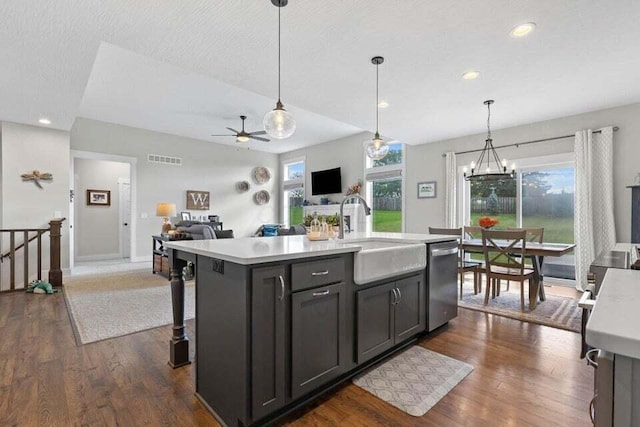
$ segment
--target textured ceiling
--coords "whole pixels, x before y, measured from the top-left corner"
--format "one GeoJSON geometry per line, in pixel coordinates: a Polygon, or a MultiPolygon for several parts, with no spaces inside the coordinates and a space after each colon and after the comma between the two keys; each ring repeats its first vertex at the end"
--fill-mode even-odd
{"type": "MultiPolygon", "coordinates": [[[[441,0],[374,1],[370,0],[292,0],[282,12],[283,79],[282,98],[286,106],[295,106],[302,116],[313,113],[335,120],[336,134],[374,128],[375,67],[368,62],[372,55],[384,55],[387,61],[380,67],[381,95],[391,106],[381,113],[380,132],[413,145],[483,131],[485,119],[484,98],[496,99],[493,124],[499,128],[640,101],[640,90],[635,71],[640,68],[640,2],[636,0],[604,1],[583,1],[441,0]],[[514,25],[531,20],[538,24],[536,32],[524,39],[512,39],[507,34],[514,25]],[[475,81],[462,81],[461,73],[474,68],[483,74],[475,81]]],[[[104,42],[206,78],[219,81],[272,99],[276,96],[276,43],[277,11],[268,0],[215,1],[211,0],[109,0],[3,0],[0,4],[0,119],[34,124],[41,115],[51,117],[54,128],[69,129],[85,105],[82,101],[100,46],[104,42]]],[[[187,97],[191,112],[223,111],[222,106],[187,97]]],[[[258,117],[265,113],[256,98],[244,105],[242,99],[233,104],[234,113],[245,108],[258,117]]],[[[198,132],[214,133],[209,126],[218,122],[198,121],[198,132]]],[[[126,112],[134,120],[150,120],[142,110],[126,112]]],[[[102,119],[118,112],[101,111],[102,119]]],[[[326,119],[315,116],[308,126],[326,119]]],[[[132,75],[133,80],[151,76],[132,75]]]]}
{"type": "Polygon", "coordinates": [[[247,131],[262,130],[264,113],[274,108],[275,100],[135,53],[104,43],[100,47],[79,111],[79,116],[172,134],[213,141],[219,143],[271,152],[284,152],[360,133],[361,129],[297,108],[290,104],[285,107],[296,117],[297,131],[292,137],[284,140],[259,141],[237,144],[234,137],[212,137],[211,134],[230,134],[226,127],[241,130],[240,114],[247,116],[245,127],[247,131]]]}

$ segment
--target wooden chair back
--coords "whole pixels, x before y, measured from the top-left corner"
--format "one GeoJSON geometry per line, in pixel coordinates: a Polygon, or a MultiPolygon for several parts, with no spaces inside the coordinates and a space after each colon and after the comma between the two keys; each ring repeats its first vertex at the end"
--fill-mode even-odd
{"type": "Polygon", "coordinates": [[[482,238],[482,234],[483,228],[479,226],[464,226],[463,229],[463,239],[478,239],[482,238]]]}
{"type": "Polygon", "coordinates": [[[526,247],[526,230],[513,231],[503,230],[482,230],[482,241],[487,273],[490,274],[495,271],[493,267],[501,267],[506,268],[516,274],[523,275],[525,267],[524,258],[526,247]]]}
{"type": "Polygon", "coordinates": [[[462,228],[441,228],[429,227],[429,234],[440,235],[449,235],[462,236],[462,228]]]}
{"type": "Polygon", "coordinates": [[[544,227],[540,228],[508,228],[508,230],[513,231],[526,230],[526,239],[528,242],[543,243],[544,227]]]}

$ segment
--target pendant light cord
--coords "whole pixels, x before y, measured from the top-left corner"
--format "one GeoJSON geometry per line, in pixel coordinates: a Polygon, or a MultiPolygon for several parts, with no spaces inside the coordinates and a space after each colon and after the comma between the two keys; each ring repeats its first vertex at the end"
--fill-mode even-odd
{"type": "Polygon", "coordinates": [[[280,102],[281,95],[281,11],[282,7],[278,7],[278,102],[280,102]]]}
{"type": "Polygon", "coordinates": [[[379,132],[379,80],[379,64],[376,64],[376,134],[380,133],[379,132]]]}
{"type": "Polygon", "coordinates": [[[487,106],[488,110],[487,125],[488,132],[487,135],[487,139],[491,139],[490,119],[491,116],[490,103],[488,103],[487,106]]]}

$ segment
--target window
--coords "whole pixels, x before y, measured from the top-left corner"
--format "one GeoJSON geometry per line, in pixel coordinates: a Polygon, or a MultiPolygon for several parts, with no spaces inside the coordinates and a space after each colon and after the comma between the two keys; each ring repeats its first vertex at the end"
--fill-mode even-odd
{"type": "Polygon", "coordinates": [[[390,150],[387,156],[381,160],[372,160],[365,156],[366,171],[365,176],[365,188],[367,201],[372,209],[372,214],[368,220],[368,229],[377,232],[403,232],[403,226],[404,198],[403,200],[404,186],[404,146],[401,142],[390,143],[390,150]]]}
{"type": "Polygon", "coordinates": [[[304,197],[305,158],[302,159],[290,160],[283,162],[283,210],[284,222],[287,227],[298,224],[303,223],[303,211],[302,204],[304,197]]]}
{"type": "MultiPolygon", "coordinates": [[[[544,228],[543,240],[548,243],[574,243],[574,216],[575,170],[572,152],[566,154],[519,160],[516,178],[497,183],[466,183],[463,204],[465,224],[478,225],[478,219],[483,216],[497,218],[499,222],[494,229],[505,229],[514,227],[533,228],[544,228]]],[[[544,259],[543,272],[545,276],[568,279],[575,278],[575,266],[574,255],[570,254],[558,258],[548,257],[544,259]]]]}

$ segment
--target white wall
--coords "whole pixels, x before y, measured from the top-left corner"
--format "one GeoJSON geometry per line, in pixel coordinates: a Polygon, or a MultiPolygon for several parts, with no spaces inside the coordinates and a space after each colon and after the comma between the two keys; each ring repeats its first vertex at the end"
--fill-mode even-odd
{"type": "Polygon", "coordinates": [[[74,204],[75,213],[74,222],[75,255],[77,261],[96,259],[118,258],[120,254],[119,233],[120,224],[119,217],[119,190],[118,179],[130,179],[130,165],[126,163],[101,160],[76,158],[74,162],[75,195],[74,204]],[[86,194],[87,189],[109,190],[111,194],[111,206],[106,206],[87,205],[86,194]]]}
{"type": "Polygon", "coordinates": [[[261,224],[277,222],[279,201],[279,164],[277,155],[238,147],[231,147],[213,143],[86,119],[78,117],[71,131],[71,149],[132,157],[137,159],[136,171],[137,177],[136,197],[137,201],[136,254],[132,254],[132,258],[150,258],[151,236],[160,232],[162,219],[155,216],[156,204],[160,202],[176,203],[178,212],[186,210],[186,190],[201,190],[210,192],[210,211],[192,211],[198,215],[219,214],[225,229],[233,229],[237,238],[252,235],[261,224]],[[272,180],[267,184],[259,186],[251,181],[251,171],[258,166],[265,166],[271,170],[272,180]],[[183,158],[183,166],[176,166],[148,163],[147,154],[157,154],[183,158]],[[269,205],[258,206],[253,201],[253,193],[264,188],[272,195],[269,205]],[[249,192],[238,194],[235,188],[236,181],[248,180],[252,184],[249,192]]]}
{"type": "Polygon", "coordinates": [[[331,202],[340,202],[347,188],[358,181],[362,181],[364,173],[363,142],[371,138],[372,134],[364,132],[356,135],[285,153],[280,155],[280,162],[302,157],[306,157],[305,172],[305,199],[319,204],[320,196],[311,196],[311,172],[341,167],[342,181],[342,193],[327,196],[331,202]]]}
{"type": "MultiPolygon", "coordinates": [[[[2,228],[46,228],[50,220],[58,216],[69,218],[69,164],[70,136],[68,132],[33,126],[6,122],[2,122],[1,172],[2,176],[2,228]],[[38,188],[33,182],[23,182],[20,175],[34,170],[53,174],[53,180],[42,183],[43,189],[38,188]]],[[[61,250],[61,268],[69,268],[69,224],[67,220],[62,227],[61,250]]],[[[49,240],[48,235],[43,240],[43,269],[47,270],[49,263],[49,240]]],[[[31,277],[35,277],[35,241],[30,247],[31,277]]],[[[1,286],[6,289],[8,268],[6,262],[2,267],[1,286]]],[[[22,280],[22,257],[16,259],[18,277],[22,280]]],[[[3,251],[8,248],[9,242],[7,236],[2,242],[3,251]]],[[[15,240],[22,243],[22,236],[15,240]]]]}

